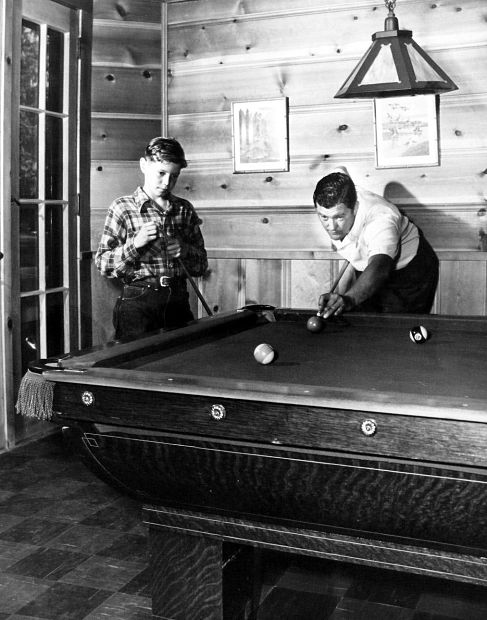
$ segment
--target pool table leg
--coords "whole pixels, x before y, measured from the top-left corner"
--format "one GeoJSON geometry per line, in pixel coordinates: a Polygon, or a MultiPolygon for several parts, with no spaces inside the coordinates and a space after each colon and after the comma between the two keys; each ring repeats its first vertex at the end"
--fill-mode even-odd
{"type": "Polygon", "coordinates": [[[215,539],[149,527],[150,564],[152,576],[152,602],[153,614],[174,620],[222,620],[223,617],[222,542],[215,539]]]}

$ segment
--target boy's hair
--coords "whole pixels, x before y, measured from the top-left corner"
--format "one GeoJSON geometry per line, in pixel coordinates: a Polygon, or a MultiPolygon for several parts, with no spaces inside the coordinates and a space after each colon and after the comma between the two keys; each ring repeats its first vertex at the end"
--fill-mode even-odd
{"type": "Polygon", "coordinates": [[[159,162],[166,161],[178,164],[183,168],[188,167],[183,148],[177,140],[173,138],[155,137],[150,141],[145,150],[145,154],[144,155],[147,160],[157,161],[159,162]]]}
{"type": "Polygon", "coordinates": [[[338,172],[334,172],[322,178],[317,184],[313,196],[314,205],[326,208],[331,208],[342,203],[348,208],[353,209],[357,200],[357,195],[355,186],[352,180],[348,175],[338,172]]]}

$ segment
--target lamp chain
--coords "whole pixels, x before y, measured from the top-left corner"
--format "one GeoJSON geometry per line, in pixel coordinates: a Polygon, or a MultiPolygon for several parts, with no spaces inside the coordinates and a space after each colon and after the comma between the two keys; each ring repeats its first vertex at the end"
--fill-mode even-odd
{"type": "Polygon", "coordinates": [[[389,12],[393,14],[396,6],[396,0],[385,0],[385,5],[389,12]]]}

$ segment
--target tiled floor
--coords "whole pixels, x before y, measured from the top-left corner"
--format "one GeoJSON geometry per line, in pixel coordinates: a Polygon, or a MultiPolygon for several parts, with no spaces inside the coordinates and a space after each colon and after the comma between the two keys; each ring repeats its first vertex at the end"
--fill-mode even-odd
{"type": "MultiPolygon", "coordinates": [[[[139,506],[98,480],[68,452],[58,435],[0,455],[0,620],[147,620],[152,618],[146,552],[146,532],[140,521],[139,506]]],[[[485,620],[487,616],[487,589],[320,561],[274,554],[266,556],[260,606],[256,620],[485,620]]]]}

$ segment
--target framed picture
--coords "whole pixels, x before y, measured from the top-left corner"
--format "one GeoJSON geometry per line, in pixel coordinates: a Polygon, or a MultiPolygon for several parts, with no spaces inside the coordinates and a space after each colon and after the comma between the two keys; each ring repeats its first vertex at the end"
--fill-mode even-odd
{"type": "Polygon", "coordinates": [[[376,158],[376,168],[386,168],[420,166],[439,166],[438,133],[435,95],[421,95],[419,96],[404,96],[378,99],[374,100],[376,158]]]}
{"type": "Polygon", "coordinates": [[[240,173],[282,171],[289,171],[288,124],[288,97],[270,99],[239,102],[232,102],[232,124],[234,173],[240,173]]]}

